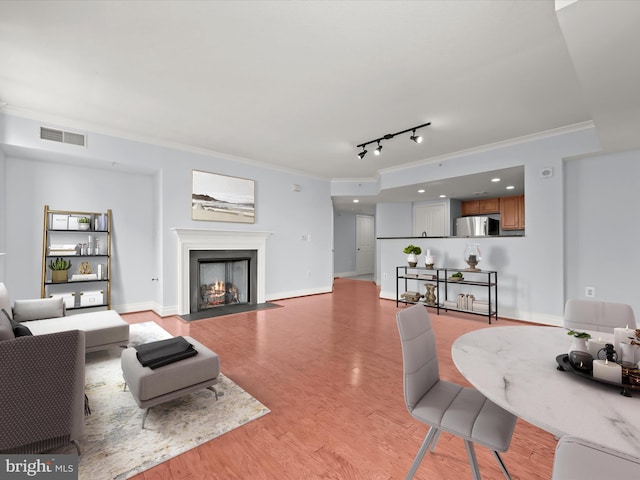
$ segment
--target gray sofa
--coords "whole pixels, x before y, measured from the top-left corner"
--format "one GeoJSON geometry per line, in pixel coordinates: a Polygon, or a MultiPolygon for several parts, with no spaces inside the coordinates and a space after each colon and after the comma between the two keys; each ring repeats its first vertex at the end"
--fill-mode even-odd
{"type": "Polygon", "coordinates": [[[74,442],[80,454],[77,442],[82,432],[84,419],[85,339],[84,332],[76,330],[33,336],[29,335],[15,337],[16,332],[25,335],[25,329],[14,323],[0,311],[0,409],[3,413],[0,417],[0,453],[36,454],[74,442]]]}
{"type": "Polygon", "coordinates": [[[71,315],[66,315],[63,298],[15,300],[12,308],[8,291],[5,285],[0,282],[0,308],[5,310],[12,319],[22,323],[35,335],[40,335],[72,330],[82,330],[85,334],[85,351],[89,352],[106,349],[116,346],[127,346],[129,342],[129,324],[124,321],[115,310],[94,311],[71,315]]]}

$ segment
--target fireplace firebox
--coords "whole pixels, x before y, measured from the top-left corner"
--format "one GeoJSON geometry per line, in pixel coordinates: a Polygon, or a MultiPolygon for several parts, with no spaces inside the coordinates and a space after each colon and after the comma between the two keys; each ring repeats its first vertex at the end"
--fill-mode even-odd
{"type": "Polygon", "coordinates": [[[234,305],[249,304],[256,304],[257,251],[253,250],[190,250],[190,283],[191,313],[223,306],[229,307],[234,305]]]}

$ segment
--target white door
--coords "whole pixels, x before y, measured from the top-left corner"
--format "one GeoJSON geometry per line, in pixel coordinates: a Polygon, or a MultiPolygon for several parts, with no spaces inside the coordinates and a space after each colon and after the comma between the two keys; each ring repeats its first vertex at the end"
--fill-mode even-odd
{"type": "Polygon", "coordinates": [[[374,252],[375,248],[374,227],[374,220],[372,216],[360,215],[356,215],[356,272],[358,275],[374,273],[374,252]]]}
{"type": "Polygon", "coordinates": [[[413,221],[414,229],[413,236],[423,236],[423,232],[426,232],[426,235],[432,237],[445,236],[445,204],[441,203],[442,204],[415,205],[413,210],[414,216],[413,221]]]}

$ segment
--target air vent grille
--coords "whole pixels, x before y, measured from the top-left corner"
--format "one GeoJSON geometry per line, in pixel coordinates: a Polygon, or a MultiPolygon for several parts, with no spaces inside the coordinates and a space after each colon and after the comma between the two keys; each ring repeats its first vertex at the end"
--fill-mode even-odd
{"type": "Polygon", "coordinates": [[[86,136],[82,134],[74,133],[46,127],[41,127],[40,132],[40,139],[46,140],[80,146],[86,146],[86,136]]]}

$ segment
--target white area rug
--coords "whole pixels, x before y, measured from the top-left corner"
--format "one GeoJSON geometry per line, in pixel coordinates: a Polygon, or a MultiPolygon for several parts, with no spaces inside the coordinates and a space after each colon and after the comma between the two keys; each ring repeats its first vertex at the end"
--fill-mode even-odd
{"type": "MultiPolygon", "coordinates": [[[[202,390],[152,408],[146,420],[145,429],[140,429],[144,411],[138,407],[130,392],[123,390],[124,383],[120,365],[120,351],[116,349],[87,354],[86,373],[86,390],[92,414],[85,417],[84,433],[79,442],[82,454],[79,458],[79,480],[123,479],[128,478],[262,416],[270,412],[267,408],[225,376],[220,375],[216,388],[219,399],[209,390],[202,390]]],[[[171,337],[166,331],[153,322],[131,325],[130,336],[131,346],[171,337]]],[[[55,453],[76,453],[72,447],[55,453]]]]}

